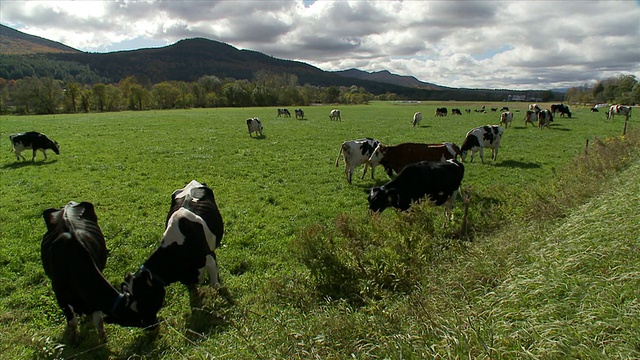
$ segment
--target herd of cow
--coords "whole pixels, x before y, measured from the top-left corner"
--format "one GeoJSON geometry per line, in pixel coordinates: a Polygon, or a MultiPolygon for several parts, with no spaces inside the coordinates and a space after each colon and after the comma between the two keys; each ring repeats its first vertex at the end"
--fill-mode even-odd
{"type": "MultiPolygon", "coordinates": [[[[103,321],[124,326],[147,328],[157,326],[157,314],[163,305],[166,287],[177,281],[187,286],[193,307],[199,297],[196,285],[202,283],[208,274],[209,283],[229,302],[233,301],[221,284],[215,251],[220,245],[224,232],[224,225],[212,190],[206,184],[193,180],[184,187],[173,192],[161,243],[136,272],[127,274],[118,290],[102,275],[107,259],[106,245],[93,204],[86,202],[71,202],[60,208],[47,209],[42,213],[47,229],[41,244],[41,257],[46,275],[50,278],[57,301],[67,320],[67,329],[73,342],[77,338],[78,315],[91,315],[102,340],[106,340],[103,321]]],[[[339,165],[340,158],[344,157],[346,181],[351,185],[354,169],[364,163],[363,179],[369,166],[373,180],[375,167],[381,164],[391,180],[380,186],[371,187],[368,195],[369,211],[380,212],[389,207],[407,211],[414,202],[426,199],[439,206],[443,205],[449,215],[463,179],[465,170],[463,164],[470,151],[472,162],[477,152],[484,163],[484,148],[491,149],[491,157],[495,162],[504,131],[513,119],[513,114],[502,108],[501,125],[479,126],[468,131],[460,147],[451,141],[438,144],[406,143],[390,146],[371,138],[346,141],[341,144],[335,166],[339,165]]],[[[60,154],[59,144],[38,131],[9,135],[17,159],[27,160],[20,153],[28,148],[33,151],[32,162],[40,150],[47,159],[46,149],[60,154]]],[[[572,115],[566,105],[552,106],[550,111],[531,104],[525,116],[525,125],[535,114],[541,128],[553,121],[553,113],[572,115]]],[[[262,135],[262,125],[259,119],[251,118],[246,120],[250,136],[254,133],[262,135]]],[[[615,115],[630,116],[630,107],[613,105],[606,116],[611,119],[615,115]]],[[[330,113],[330,120],[341,120],[339,110],[333,109],[330,113]]],[[[414,127],[423,117],[418,111],[413,117],[414,127]]],[[[302,109],[296,109],[296,117],[305,117],[302,109]]],[[[278,109],[278,115],[289,113],[287,109],[278,109]]]]}

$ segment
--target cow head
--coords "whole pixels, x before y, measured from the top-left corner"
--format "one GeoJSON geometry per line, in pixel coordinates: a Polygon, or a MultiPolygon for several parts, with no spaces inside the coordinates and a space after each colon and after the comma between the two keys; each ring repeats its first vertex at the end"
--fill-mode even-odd
{"type": "Polygon", "coordinates": [[[135,273],[130,273],[125,276],[125,280],[121,285],[121,291],[126,294],[131,296],[133,300],[133,306],[138,312],[144,326],[151,326],[157,323],[157,314],[163,304],[165,296],[165,284],[163,280],[153,274],[147,269],[142,268],[135,273]]]}
{"type": "Polygon", "coordinates": [[[116,324],[127,327],[136,327],[143,328],[154,324],[156,321],[152,323],[147,322],[137,310],[136,304],[131,295],[127,293],[122,293],[114,303],[110,312],[105,314],[104,321],[111,324],[116,324]]]}
{"type": "Polygon", "coordinates": [[[372,154],[369,158],[369,163],[373,165],[371,166],[376,166],[381,163],[382,158],[383,159],[386,152],[387,147],[383,144],[379,143],[374,150],[372,154]]]}
{"type": "Polygon", "coordinates": [[[381,212],[388,207],[397,207],[399,202],[399,195],[396,190],[392,189],[388,189],[383,186],[379,187],[373,187],[370,191],[368,197],[369,209],[374,212],[381,212]]]}

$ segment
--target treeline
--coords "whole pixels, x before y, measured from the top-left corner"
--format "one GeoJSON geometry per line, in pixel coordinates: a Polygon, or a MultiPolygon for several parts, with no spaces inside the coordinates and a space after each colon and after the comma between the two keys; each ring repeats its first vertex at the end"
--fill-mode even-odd
{"type": "Polygon", "coordinates": [[[564,97],[564,101],[569,103],[582,104],[587,105],[601,103],[618,104],[633,105],[640,104],[640,84],[636,79],[634,75],[619,75],[619,76],[600,81],[593,85],[584,85],[580,87],[573,87],[568,90],[564,97]]]}
{"type": "Polygon", "coordinates": [[[374,99],[395,100],[396,94],[388,94],[375,96],[358,86],[338,86],[321,87],[309,85],[299,85],[297,76],[289,74],[276,75],[261,71],[257,73],[252,81],[229,78],[222,79],[212,75],[202,76],[195,82],[173,81],[164,81],[156,84],[142,83],[132,76],[127,77],[114,84],[107,84],[100,82],[89,84],[72,80],[68,81],[57,80],[52,76],[43,77],[31,76],[16,80],[7,80],[0,77],[0,109],[3,113],[26,114],[43,114],[87,112],[109,112],[113,111],[184,108],[238,107],[261,106],[304,106],[313,103],[329,103],[362,104],[374,99]]]}

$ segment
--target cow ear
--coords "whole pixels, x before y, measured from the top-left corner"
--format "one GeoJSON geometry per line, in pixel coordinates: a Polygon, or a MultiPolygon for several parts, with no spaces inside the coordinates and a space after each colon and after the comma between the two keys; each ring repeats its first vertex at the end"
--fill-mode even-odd
{"type": "Polygon", "coordinates": [[[47,226],[47,229],[50,230],[55,227],[56,223],[55,219],[55,215],[54,214],[60,209],[51,208],[46,210],[45,210],[42,215],[47,226]]]}
{"type": "Polygon", "coordinates": [[[153,276],[151,272],[149,270],[145,269],[140,273],[140,275],[143,281],[145,281],[148,286],[151,287],[153,286],[152,279],[153,281],[153,276]]]}

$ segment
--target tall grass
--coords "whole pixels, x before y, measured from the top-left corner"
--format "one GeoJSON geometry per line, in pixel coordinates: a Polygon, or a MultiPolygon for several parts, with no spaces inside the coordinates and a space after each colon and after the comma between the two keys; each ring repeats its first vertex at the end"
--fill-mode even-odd
{"type": "MultiPolygon", "coordinates": [[[[18,163],[7,150],[0,165],[0,351],[2,358],[293,358],[448,358],[581,357],[638,358],[638,346],[631,334],[637,327],[637,257],[638,221],[624,221],[637,201],[637,175],[638,135],[632,121],[628,138],[618,138],[622,125],[582,109],[573,109],[574,119],[558,119],[549,130],[528,129],[517,123],[506,131],[497,163],[467,163],[463,187],[470,196],[468,227],[461,231],[464,204],[459,200],[454,207],[455,220],[442,230],[443,211],[423,202],[404,214],[389,210],[375,216],[366,214],[366,190],[388,180],[379,168],[374,180],[355,178],[353,186],[346,183],[342,166],[333,166],[341,141],[370,136],[387,143],[452,141],[460,143],[469,128],[498,121],[497,114],[481,114],[436,120],[426,115],[421,127],[411,128],[410,119],[415,110],[431,115],[438,104],[399,105],[379,103],[342,108],[343,122],[328,122],[329,106],[305,109],[307,120],[278,119],[274,108],[229,109],[11,117],[0,117],[0,139],[11,133],[32,130],[42,131],[62,144],[62,154],[45,161],[18,163]],[[108,343],[100,345],[90,323],[82,328],[79,346],[67,346],[61,336],[65,324],[39,260],[39,246],[44,230],[41,211],[74,200],[93,201],[110,253],[105,275],[113,284],[142,263],[160,241],[171,192],[194,178],[213,187],[227,229],[218,253],[222,280],[238,302],[230,307],[213,290],[204,288],[204,307],[191,311],[184,286],[170,285],[157,333],[107,325],[108,343]],[[244,119],[258,115],[265,125],[265,138],[249,138],[244,119]],[[583,156],[585,139],[592,140],[588,156],[583,156]]],[[[476,109],[480,104],[456,104],[476,109]]]]}

